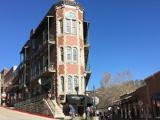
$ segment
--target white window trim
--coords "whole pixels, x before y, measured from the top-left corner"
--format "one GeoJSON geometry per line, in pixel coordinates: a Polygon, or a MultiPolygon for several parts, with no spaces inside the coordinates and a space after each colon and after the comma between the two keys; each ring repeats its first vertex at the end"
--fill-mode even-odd
{"type": "Polygon", "coordinates": [[[67,93],[69,94],[73,94],[73,76],[72,75],[68,75],[67,78],[67,93]],[[69,89],[69,77],[71,77],[71,92],[69,89]]]}
{"type": "Polygon", "coordinates": [[[71,46],[67,46],[66,49],[66,59],[67,63],[70,63],[68,64],[72,63],[73,59],[72,61],[73,58],[72,53],[73,55],[72,47],[71,46]],[[70,50],[71,54],[70,52],[71,58],[70,60],[68,60],[68,49],[69,47],[71,51],[70,50]]]}
{"type": "Polygon", "coordinates": [[[72,54],[73,58],[72,56],[73,60],[73,63],[78,63],[79,60],[78,59],[79,53],[78,55],[78,48],[76,47],[72,47],[72,52],[73,50],[72,54]],[[76,49],[77,50],[76,53],[77,54],[76,57],[77,60],[74,60],[74,49],[76,49]]]}
{"type": "Polygon", "coordinates": [[[65,76],[64,75],[60,75],[60,85],[61,85],[60,89],[61,93],[65,93],[65,87],[66,89],[65,85],[65,76]],[[63,82],[64,88],[64,92],[62,89],[62,81],[61,77],[63,77],[64,79],[64,84],[63,82]]]}
{"type": "Polygon", "coordinates": [[[59,46],[59,53],[58,57],[59,55],[59,60],[60,64],[64,63],[65,61],[65,50],[64,46],[59,46]],[[62,62],[61,53],[61,48],[63,48],[63,60],[62,62]]]}

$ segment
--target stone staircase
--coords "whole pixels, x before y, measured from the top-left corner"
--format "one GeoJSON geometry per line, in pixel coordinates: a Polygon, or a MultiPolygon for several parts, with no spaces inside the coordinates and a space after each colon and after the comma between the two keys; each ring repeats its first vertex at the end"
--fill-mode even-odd
{"type": "Polygon", "coordinates": [[[61,106],[57,104],[56,100],[52,100],[46,99],[48,100],[44,99],[45,102],[48,107],[53,115],[55,119],[65,119],[65,115],[64,115],[62,106],[61,106]]]}

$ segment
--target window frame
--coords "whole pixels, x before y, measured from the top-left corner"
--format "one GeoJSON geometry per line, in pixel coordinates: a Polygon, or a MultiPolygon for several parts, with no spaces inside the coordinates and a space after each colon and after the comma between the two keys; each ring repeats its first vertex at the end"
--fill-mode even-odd
{"type": "Polygon", "coordinates": [[[61,92],[64,92],[65,90],[65,80],[64,76],[60,76],[61,86],[61,92]],[[63,78],[63,79],[62,80],[62,78],[63,78]],[[63,81],[63,82],[62,83],[62,81],[63,81]]]}
{"type": "Polygon", "coordinates": [[[71,63],[72,61],[72,47],[68,46],[67,47],[66,53],[67,63],[71,63]],[[70,55],[70,60],[69,58],[70,55]]]}
{"type": "Polygon", "coordinates": [[[72,29],[71,19],[66,19],[66,27],[65,25],[66,29],[66,33],[71,34],[71,30],[72,32],[71,27],[72,29]]]}
{"type": "Polygon", "coordinates": [[[64,62],[64,47],[61,46],[60,49],[60,62],[64,62]]]}
{"type": "Polygon", "coordinates": [[[68,77],[68,92],[69,94],[73,93],[73,78],[70,74],[68,77]]]}
{"type": "Polygon", "coordinates": [[[59,22],[59,33],[62,34],[64,33],[64,27],[63,29],[64,24],[63,19],[60,19],[59,22]]]}
{"type": "Polygon", "coordinates": [[[74,63],[78,63],[78,48],[77,47],[73,47],[73,61],[74,63]]]}
{"type": "Polygon", "coordinates": [[[72,19],[71,22],[71,33],[75,35],[77,35],[77,21],[74,19],[72,19]]]}

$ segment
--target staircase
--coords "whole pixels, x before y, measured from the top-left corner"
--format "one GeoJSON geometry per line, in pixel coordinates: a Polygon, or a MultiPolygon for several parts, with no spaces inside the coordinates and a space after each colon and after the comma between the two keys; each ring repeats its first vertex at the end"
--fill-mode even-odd
{"type": "Polygon", "coordinates": [[[65,117],[64,113],[63,112],[63,108],[57,104],[56,100],[51,100],[47,99],[47,101],[45,98],[44,100],[46,104],[50,110],[52,114],[55,119],[64,119],[65,117]]]}

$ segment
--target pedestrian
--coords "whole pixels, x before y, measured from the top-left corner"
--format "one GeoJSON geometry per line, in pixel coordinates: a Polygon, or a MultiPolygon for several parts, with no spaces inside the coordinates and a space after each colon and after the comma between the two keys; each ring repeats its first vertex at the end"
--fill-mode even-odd
{"type": "Polygon", "coordinates": [[[69,105],[69,110],[70,108],[69,113],[72,118],[72,120],[75,116],[75,111],[74,107],[70,104],[69,105]]]}
{"type": "Polygon", "coordinates": [[[87,107],[86,110],[87,115],[87,119],[89,119],[90,115],[90,107],[87,107]]]}
{"type": "Polygon", "coordinates": [[[51,91],[49,89],[48,94],[48,99],[51,100],[52,94],[51,96],[51,91]]]}

